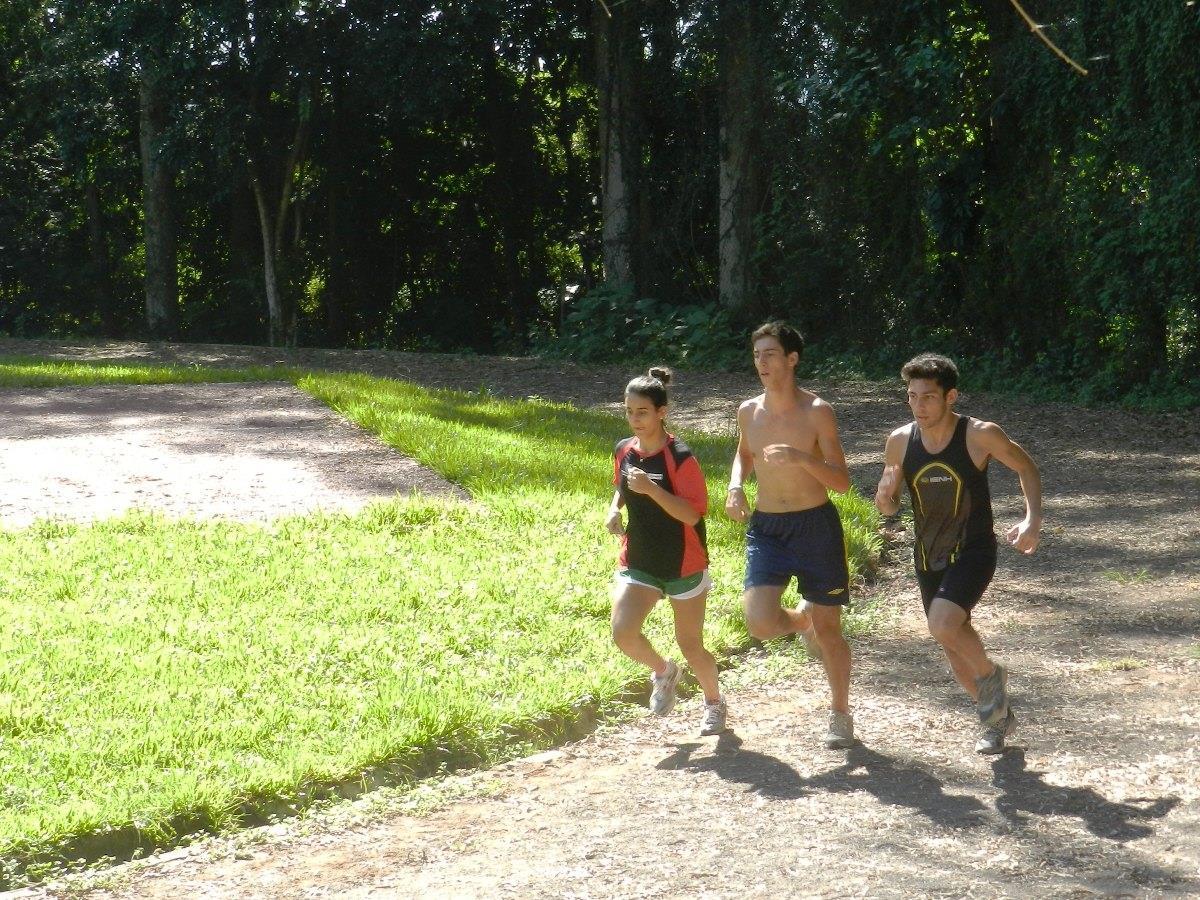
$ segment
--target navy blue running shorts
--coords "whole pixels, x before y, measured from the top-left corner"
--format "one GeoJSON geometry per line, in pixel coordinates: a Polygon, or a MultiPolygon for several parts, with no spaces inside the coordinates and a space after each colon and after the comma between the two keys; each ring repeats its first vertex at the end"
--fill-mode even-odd
{"type": "Polygon", "coordinates": [[[821,506],[796,512],[770,513],[754,511],[746,535],[747,568],[744,584],[746,588],[762,586],[787,586],[793,576],[797,578],[797,591],[811,603],[830,606],[849,604],[849,573],[843,529],[835,506],[829,502],[821,506]]]}
{"type": "Polygon", "coordinates": [[[981,598],[993,577],[997,562],[996,542],[994,536],[990,541],[982,540],[962,548],[953,556],[952,561],[945,569],[936,571],[923,571],[918,568],[916,572],[921,592],[923,605],[927,616],[934,598],[942,598],[962,608],[969,614],[981,598]]]}

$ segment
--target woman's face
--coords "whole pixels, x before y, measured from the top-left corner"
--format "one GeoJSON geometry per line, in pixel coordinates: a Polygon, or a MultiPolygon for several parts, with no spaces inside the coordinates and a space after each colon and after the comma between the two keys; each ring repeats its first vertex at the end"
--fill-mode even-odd
{"type": "Polygon", "coordinates": [[[658,434],[667,413],[667,406],[656,407],[651,399],[643,395],[631,392],[625,395],[625,413],[627,421],[634,434],[640,437],[648,437],[658,434]]]}

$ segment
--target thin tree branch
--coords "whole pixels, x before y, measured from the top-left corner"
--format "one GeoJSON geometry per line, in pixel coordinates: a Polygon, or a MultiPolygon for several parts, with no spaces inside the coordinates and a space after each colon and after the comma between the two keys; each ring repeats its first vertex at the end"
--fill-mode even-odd
{"type": "Polygon", "coordinates": [[[1088,70],[1077,63],[1046,36],[1043,26],[1037,25],[1017,0],[1009,0],[1013,6],[1035,35],[1062,60],[1083,76],[1089,75],[1088,70]]]}

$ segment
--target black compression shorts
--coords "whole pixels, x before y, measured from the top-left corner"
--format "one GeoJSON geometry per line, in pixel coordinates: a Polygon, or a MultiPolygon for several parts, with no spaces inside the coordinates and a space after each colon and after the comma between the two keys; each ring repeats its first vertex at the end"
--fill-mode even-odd
{"type": "Polygon", "coordinates": [[[995,538],[988,542],[979,542],[961,549],[947,568],[936,571],[923,571],[918,568],[916,574],[920,587],[924,609],[927,616],[934,598],[942,598],[964,609],[968,614],[979,601],[994,575],[997,559],[995,538]]]}

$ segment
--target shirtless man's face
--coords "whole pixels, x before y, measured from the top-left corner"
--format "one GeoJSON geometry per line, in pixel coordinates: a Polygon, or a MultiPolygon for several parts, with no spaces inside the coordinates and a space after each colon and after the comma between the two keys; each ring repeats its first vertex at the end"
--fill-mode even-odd
{"type": "Polygon", "coordinates": [[[958,395],[957,389],[953,388],[945,392],[935,379],[914,378],[908,383],[907,394],[908,404],[919,426],[923,428],[935,427],[943,422],[952,411],[952,407],[958,395]]]}
{"type": "Polygon", "coordinates": [[[775,387],[787,384],[794,380],[794,373],[799,357],[798,353],[785,354],[779,340],[772,336],[764,336],[755,341],[753,347],[753,355],[755,366],[764,387],[775,387]]]}

